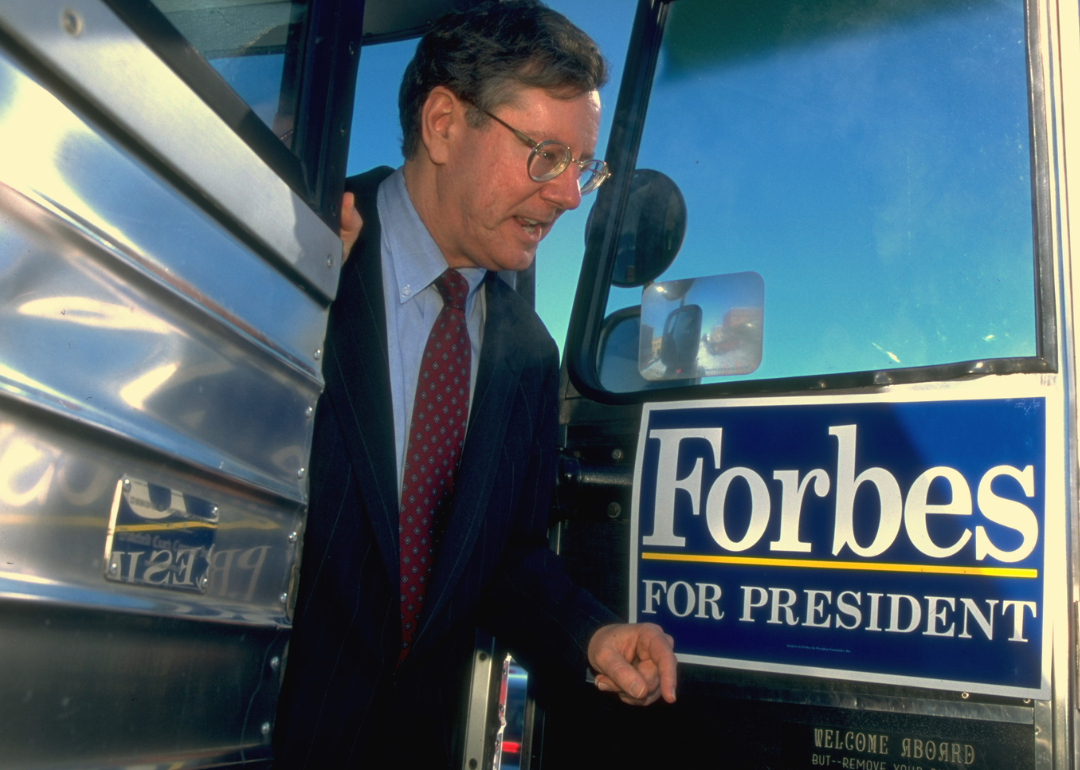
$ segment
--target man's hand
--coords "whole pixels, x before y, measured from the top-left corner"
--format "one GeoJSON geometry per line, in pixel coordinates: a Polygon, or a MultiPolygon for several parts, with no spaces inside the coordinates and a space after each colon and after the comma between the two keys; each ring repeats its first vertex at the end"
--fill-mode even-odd
{"type": "Polygon", "coordinates": [[[662,696],[669,704],[675,701],[677,663],[673,650],[673,639],[654,623],[638,624],[615,624],[601,627],[590,639],[588,647],[588,660],[595,672],[598,690],[617,692],[621,700],[630,705],[649,705],[662,696]]]}
{"type": "Polygon", "coordinates": [[[342,255],[343,261],[347,259],[360,233],[362,225],[362,219],[355,206],[355,202],[353,193],[346,192],[343,197],[342,206],[341,223],[339,235],[343,245],[343,251],[342,255]]]}

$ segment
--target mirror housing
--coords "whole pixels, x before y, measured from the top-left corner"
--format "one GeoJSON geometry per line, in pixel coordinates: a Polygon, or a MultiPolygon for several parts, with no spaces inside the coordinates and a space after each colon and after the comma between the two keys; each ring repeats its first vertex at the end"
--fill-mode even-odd
{"type": "MultiPolygon", "coordinates": [[[[643,286],[655,280],[670,266],[682,245],[687,225],[687,213],[685,199],[675,182],[661,172],[648,169],[639,169],[634,172],[619,234],[611,284],[623,288],[643,286]]],[[[593,228],[598,226],[595,206],[590,212],[586,226],[586,243],[589,242],[593,228]]]]}

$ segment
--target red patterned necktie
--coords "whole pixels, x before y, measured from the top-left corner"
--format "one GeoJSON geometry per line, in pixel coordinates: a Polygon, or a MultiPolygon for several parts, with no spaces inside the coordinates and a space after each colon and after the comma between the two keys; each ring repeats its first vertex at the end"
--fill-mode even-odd
{"type": "Polygon", "coordinates": [[[465,316],[465,302],[469,289],[467,281],[456,270],[448,269],[433,282],[443,298],[444,305],[436,319],[423,352],[404,459],[401,503],[399,510],[400,600],[402,639],[399,663],[407,656],[423,606],[424,598],[432,572],[440,530],[451,499],[454,474],[459,464],[468,414],[471,350],[465,316]]]}

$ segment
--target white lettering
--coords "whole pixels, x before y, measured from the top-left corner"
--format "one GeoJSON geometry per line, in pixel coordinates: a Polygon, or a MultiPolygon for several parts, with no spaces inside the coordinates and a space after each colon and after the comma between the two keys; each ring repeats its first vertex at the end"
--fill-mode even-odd
{"type": "Polygon", "coordinates": [[[706,607],[708,607],[711,618],[715,620],[719,620],[723,618],[724,614],[719,608],[718,603],[721,597],[722,592],[720,586],[714,584],[704,583],[697,583],[698,593],[698,608],[695,617],[702,618],[706,618],[706,607]]]}
{"type": "Polygon", "coordinates": [[[807,589],[805,592],[807,596],[806,616],[803,624],[805,627],[818,628],[826,628],[831,627],[832,615],[825,616],[826,602],[831,602],[832,595],[831,591],[825,591],[813,589],[807,589]],[[824,622],[819,622],[817,618],[819,614],[823,616],[824,622]],[[819,603],[818,596],[824,596],[824,600],[819,603]]]}
{"type": "Polygon", "coordinates": [[[752,586],[743,586],[743,611],[739,621],[755,622],[751,616],[751,610],[765,605],[768,598],[768,594],[764,588],[752,586]],[[752,597],[756,596],[760,598],[756,600],[752,597]]]}
{"type": "Polygon", "coordinates": [[[910,595],[888,594],[891,601],[890,616],[890,624],[887,630],[889,632],[909,633],[915,630],[921,622],[921,607],[916,598],[910,595]],[[899,628],[900,612],[900,605],[902,600],[906,600],[910,607],[911,612],[911,616],[909,624],[906,628],[899,628]]]}
{"type": "Polygon", "coordinates": [[[779,538],[770,543],[770,550],[804,553],[811,553],[811,543],[799,540],[799,525],[801,516],[803,499],[808,486],[813,481],[813,490],[818,497],[823,497],[828,494],[831,485],[829,477],[823,469],[814,469],[799,482],[798,470],[780,470],[774,472],[773,478],[780,481],[782,486],[781,521],[779,538]]]}
{"type": "Polygon", "coordinates": [[[832,553],[837,556],[846,545],[857,555],[865,557],[878,556],[890,547],[898,534],[902,521],[902,498],[898,483],[891,473],[882,468],[875,467],[867,469],[855,477],[856,425],[830,427],[829,434],[837,437],[838,443],[837,478],[835,526],[832,553]],[[876,534],[870,545],[863,547],[856,540],[854,530],[854,503],[858,487],[864,483],[871,483],[877,490],[880,501],[880,513],[876,534]]]}
{"type": "Polygon", "coordinates": [[[784,611],[786,620],[785,624],[791,626],[798,625],[799,621],[795,619],[792,607],[797,599],[796,594],[793,590],[786,588],[769,588],[772,598],[769,624],[779,624],[782,622],[779,618],[780,610],[784,611]],[[784,601],[779,600],[780,595],[784,595],[784,601]]]}
{"type": "Polygon", "coordinates": [[[676,479],[680,446],[684,439],[706,439],[712,447],[715,468],[719,470],[721,457],[722,429],[658,429],[649,431],[649,438],[660,440],[660,451],[657,466],[656,489],[654,505],[654,526],[653,533],[642,538],[644,545],[684,547],[686,538],[674,534],[674,520],[676,491],[681,489],[690,495],[692,513],[697,516],[700,511],[700,499],[703,459],[698,457],[690,474],[682,479],[676,479]]]}
{"type": "Polygon", "coordinates": [[[1018,481],[1025,496],[1030,498],[1035,495],[1033,466],[1027,465],[1022,472],[1011,466],[1001,465],[991,469],[980,480],[977,493],[978,506],[985,517],[995,523],[1020,532],[1023,542],[1013,551],[1003,551],[992,543],[983,526],[976,527],[976,559],[981,561],[988,555],[999,561],[1010,563],[1020,561],[1032,553],[1038,541],[1038,522],[1032,510],[1021,503],[996,496],[991,488],[994,478],[1005,475],[1018,481]]]}
{"type": "Polygon", "coordinates": [[[1037,608],[1035,602],[1025,601],[1008,600],[1003,602],[1002,609],[1003,615],[1007,613],[1011,607],[1014,610],[1013,615],[1014,627],[1013,634],[1008,641],[1021,642],[1025,642],[1029,641],[1023,635],[1024,609],[1030,609],[1033,619],[1037,617],[1037,608]]]}
{"type": "Polygon", "coordinates": [[[861,592],[844,591],[838,595],[837,604],[838,611],[852,618],[852,625],[846,625],[837,617],[836,627],[845,630],[852,630],[858,627],[862,621],[862,614],[859,606],[861,603],[861,592]],[[844,600],[846,595],[854,598],[855,602],[854,605],[844,600]]]}
{"type": "Polygon", "coordinates": [[[683,581],[676,581],[668,590],[666,603],[670,612],[677,617],[685,617],[693,611],[696,602],[693,588],[687,583],[683,581]],[[680,587],[684,589],[686,593],[685,609],[678,611],[676,603],[676,598],[677,592],[680,587]]]}
{"type": "Polygon", "coordinates": [[[956,554],[971,538],[971,530],[965,530],[963,535],[951,546],[941,547],[934,543],[927,528],[927,518],[929,514],[971,515],[972,509],[970,489],[965,479],[957,470],[947,467],[936,467],[926,471],[917,478],[910,488],[904,510],[904,525],[911,542],[925,555],[936,558],[944,558],[956,554]],[[928,504],[927,499],[930,487],[933,481],[939,478],[946,480],[951,488],[951,501],[946,504],[928,504]]]}
{"type": "Polygon", "coordinates": [[[983,615],[980,610],[975,604],[974,600],[967,598],[960,598],[964,608],[963,630],[959,638],[972,638],[968,631],[968,618],[973,615],[977,623],[981,628],[988,641],[993,639],[993,627],[994,609],[999,600],[987,600],[989,618],[983,615]]]}
{"type": "Polygon", "coordinates": [[[708,526],[713,539],[726,550],[736,552],[747,550],[758,542],[766,530],[769,520],[771,503],[768,489],[763,479],[750,468],[734,467],[721,474],[710,490],[706,504],[706,517],[708,526]],[[729,537],[725,522],[725,505],[727,494],[731,481],[736,478],[743,478],[750,488],[751,498],[751,517],[745,534],[741,540],[735,541],[729,537]]]}
{"type": "Polygon", "coordinates": [[[955,611],[955,599],[951,597],[945,597],[927,596],[925,598],[927,602],[927,607],[928,621],[927,630],[922,633],[926,635],[945,636],[950,637],[954,636],[954,623],[949,623],[948,627],[941,631],[937,630],[938,623],[944,624],[946,621],[946,609],[943,607],[938,611],[938,602],[943,602],[948,604],[949,608],[955,611]]]}
{"type": "Polygon", "coordinates": [[[655,604],[660,602],[661,598],[661,590],[666,592],[667,588],[666,581],[646,579],[642,581],[645,585],[645,605],[642,614],[656,614],[655,604]]]}

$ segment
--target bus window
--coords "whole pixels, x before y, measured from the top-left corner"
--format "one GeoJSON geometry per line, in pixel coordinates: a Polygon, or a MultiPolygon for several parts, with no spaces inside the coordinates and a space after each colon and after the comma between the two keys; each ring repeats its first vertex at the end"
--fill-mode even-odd
{"type": "Polygon", "coordinates": [[[299,45],[307,4],[293,0],[277,0],[256,3],[222,0],[194,4],[180,0],[153,0],[154,4],[198,52],[205,58],[251,109],[287,146],[291,146],[297,94],[294,81],[297,75],[299,45]]]}
{"type": "MultiPolygon", "coordinates": [[[[713,377],[707,368],[655,386],[668,387],[933,367],[972,361],[1031,359],[1041,355],[1038,326],[1024,5],[1021,1],[868,5],[839,0],[807,7],[794,2],[723,4],[702,0],[671,3],[635,167],[655,170],[671,178],[686,198],[686,233],[680,251],[659,282],[755,273],[764,281],[761,364],[751,372],[713,377]]],[[[610,288],[604,316],[642,305],[641,281],[633,288],[610,288]]],[[[726,313],[740,308],[705,308],[702,350],[726,313]]],[[[625,389],[644,389],[643,379],[629,378],[625,389]]]]}

